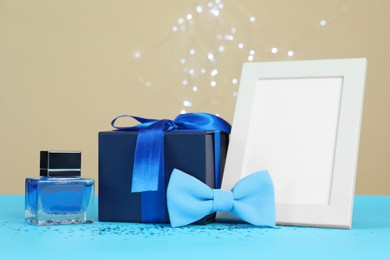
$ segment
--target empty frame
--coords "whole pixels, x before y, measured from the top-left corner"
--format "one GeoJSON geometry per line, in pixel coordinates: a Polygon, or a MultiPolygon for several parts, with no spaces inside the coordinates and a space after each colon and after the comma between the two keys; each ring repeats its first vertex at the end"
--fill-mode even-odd
{"type": "MultiPolygon", "coordinates": [[[[241,178],[259,170],[267,169],[273,179],[275,192],[277,223],[281,225],[296,225],[347,228],[351,228],[353,202],[358,154],[358,149],[364,90],[366,63],[366,59],[343,59],[337,60],[300,61],[251,63],[244,64],[225,169],[222,188],[229,189],[241,178]]],[[[229,214],[218,214],[219,219],[231,218],[229,214]]]]}

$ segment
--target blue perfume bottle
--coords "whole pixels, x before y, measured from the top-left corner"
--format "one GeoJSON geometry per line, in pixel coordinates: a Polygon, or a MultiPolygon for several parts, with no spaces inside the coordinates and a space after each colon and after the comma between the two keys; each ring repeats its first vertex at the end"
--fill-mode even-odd
{"type": "Polygon", "coordinates": [[[27,223],[38,225],[73,224],[92,223],[94,219],[94,179],[80,178],[81,172],[81,152],[69,151],[41,151],[40,156],[40,178],[27,178],[25,182],[25,219],[27,223]]]}

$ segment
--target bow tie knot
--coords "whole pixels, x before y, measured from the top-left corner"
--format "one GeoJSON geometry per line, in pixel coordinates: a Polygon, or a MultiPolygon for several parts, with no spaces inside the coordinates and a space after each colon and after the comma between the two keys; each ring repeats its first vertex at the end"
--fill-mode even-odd
{"type": "Polygon", "coordinates": [[[233,194],[231,191],[227,191],[219,189],[215,189],[214,191],[213,189],[213,207],[212,211],[217,212],[230,212],[233,206],[233,194]]]}

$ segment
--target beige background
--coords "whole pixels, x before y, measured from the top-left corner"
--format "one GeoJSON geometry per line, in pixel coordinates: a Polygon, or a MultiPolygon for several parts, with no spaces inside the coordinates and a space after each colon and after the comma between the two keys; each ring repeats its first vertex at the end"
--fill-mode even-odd
{"type": "Polygon", "coordinates": [[[389,152],[390,142],[389,103],[390,17],[390,2],[386,0],[322,1],[298,0],[231,0],[221,1],[223,7],[217,16],[212,15],[206,1],[188,1],[180,0],[106,1],[0,0],[0,157],[1,169],[0,194],[24,193],[24,178],[38,175],[39,151],[44,149],[81,150],[83,154],[83,176],[97,178],[97,132],[111,129],[110,122],[116,115],[127,114],[157,118],[174,118],[180,111],[217,113],[232,122],[238,84],[231,83],[234,78],[239,79],[242,63],[246,61],[250,50],[255,50],[254,61],[368,57],[368,67],[356,190],[357,194],[390,194],[390,167],[389,152]],[[194,10],[198,4],[204,8],[200,15],[194,10]],[[207,58],[210,51],[216,59],[211,63],[207,58]],[[191,107],[182,106],[185,100],[191,102],[191,107]],[[210,72],[217,68],[218,74],[213,77],[210,72]],[[188,52],[192,47],[196,51],[194,56],[188,52]],[[224,52],[218,52],[218,46],[224,46],[224,52]],[[274,55],[270,50],[274,47],[279,49],[274,55]],[[186,14],[192,14],[191,21],[186,18],[186,14]],[[294,52],[293,56],[286,55],[289,50],[294,52]],[[139,60],[133,55],[140,51],[139,60]],[[212,79],[218,84],[211,88],[212,79]],[[325,26],[320,25],[321,20],[327,21],[325,26]],[[207,73],[201,74],[201,68],[205,68],[207,73]],[[178,26],[178,31],[172,31],[173,26],[178,26]],[[257,19],[250,23],[251,15],[257,19]],[[243,49],[236,47],[243,42],[243,49]],[[185,21],[179,25],[179,17],[185,21]],[[184,57],[186,64],[179,63],[184,57]],[[183,80],[189,83],[183,86],[183,80]]]}

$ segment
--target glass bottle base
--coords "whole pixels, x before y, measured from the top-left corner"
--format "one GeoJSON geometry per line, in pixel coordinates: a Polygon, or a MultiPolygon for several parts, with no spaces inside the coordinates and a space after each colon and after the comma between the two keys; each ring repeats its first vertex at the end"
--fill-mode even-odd
{"type": "Polygon", "coordinates": [[[71,214],[67,213],[61,213],[49,214],[42,211],[39,211],[35,213],[28,211],[30,210],[25,210],[25,219],[26,223],[34,225],[42,226],[49,225],[53,225],[76,224],[89,224],[93,223],[93,219],[88,219],[87,214],[86,212],[74,213],[71,214]]]}
{"type": "Polygon", "coordinates": [[[25,184],[26,188],[25,201],[25,219],[27,223],[40,226],[47,225],[77,224],[92,223],[94,219],[94,180],[85,178],[52,178],[42,177],[39,179],[27,178],[25,184]]]}

